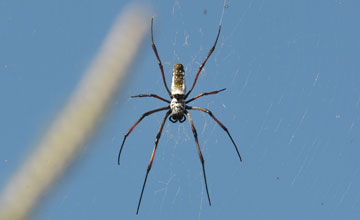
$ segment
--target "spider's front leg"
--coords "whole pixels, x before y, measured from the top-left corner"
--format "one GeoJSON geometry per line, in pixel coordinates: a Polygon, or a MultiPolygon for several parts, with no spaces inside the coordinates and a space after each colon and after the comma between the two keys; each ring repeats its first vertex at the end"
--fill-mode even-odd
{"type": "Polygon", "coordinates": [[[147,112],[142,115],[139,119],[128,131],[124,136],[119,152],[118,157],[118,163],[120,166],[120,157],[125,141],[127,137],[132,131],[140,122],[141,120],[147,116],[151,115],[152,114],[160,111],[167,110],[171,107],[167,106],[165,107],[164,107],[152,110],[147,112]]]}
{"type": "Polygon", "coordinates": [[[242,158],[236,145],[234,141],[227,128],[214,116],[210,110],[204,108],[191,106],[186,106],[186,109],[193,110],[203,111],[204,112],[209,114],[219,125],[228,135],[234,146],[240,160],[241,162],[242,160],[242,158]]]}
{"type": "Polygon", "coordinates": [[[146,184],[147,178],[152,166],[153,161],[157,148],[159,139],[160,139],[164,125],[168,116],[170,115],[171,111],[170,109],[165,115],[163,119],[159,130],[155,140],[155,144],[148,167],[146,173],[146,174],[142,188],[141,194],[139,200],[136,214],[138,214],[142,198],[144,190],[146,184]]]}
{"type": "Polygon", "coordinates": [[[185,111],[189,119],[189,120],[192,130],[196,144],[199,156],[202,166],[203,173],[205,185],[208,199],[209,204],[211,207],[211,202],[209,193],[208,188],[206,175],[205,170],[205,168],[203,156],[201,151],[200,148],[197,135],[197,132],[194,125],[193,121],[189,112],[185,111]]]}

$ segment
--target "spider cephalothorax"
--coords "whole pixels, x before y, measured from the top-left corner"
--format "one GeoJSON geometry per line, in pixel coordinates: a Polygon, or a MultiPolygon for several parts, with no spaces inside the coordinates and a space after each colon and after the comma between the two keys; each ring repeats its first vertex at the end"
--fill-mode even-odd
{"type": "Polygon", "coordinates": [[[188,110],[196,110],[204,112],[210,115],[228,135],[234,146],[240,161],[242,161],[239,151],[227,128],[214,116],[210,110],[203,108],[186,105],[189,103],[203,96],[215,94],[225,90],[225,89],[202,93],[188,100],[187,99],[194,87],[201,71],[210,56],[213,52],[217,43],[221,29],[221,24],[219,28],[215,42],[205,59],[199,68],[191,88],[186,94],[184,66],[180,63],[174,64],[171,88],[171,93],[168,87],[165,79],[164,70],[153,39],[153,18],[151,21],[151,33],[152,47],[157,58],[161,72],[164,85],[172,101],[170,101],[155,94],[141,94],[133,97],[154,97],[169,104],[167,106],[149,111],[143,114],[138,120],[128,131],[124,136],[118,155],[118,164],[120,164],[120,157],[126,138],[139,123],[143,118],[156,112],[167,110],[161,124],[155,140],[155,145],[148,165],[137,208],[137,215],[138,213],[142,198],[148,175],[150,171],[157,148],[158,144],[165,122],[168,117],[171,122],[175,123],[178,121],[181,123],[185,121],[187,116],[191,126],[202,167],[204,179],[209,205],[211,205],[211,202],[207,184],[204,161],[200,148],[197,133],[191,116],[188,110]]]}
{"type": "Polygon", "coordinates": [[[185,121],[186,119],[185,114],[184,116],[185,110],[185,102],[183,96],[184,95],[174,95],[171,101],[170,105],[171,115],[169,118],[170,121],[174,123],[175,123],[178,121],[181,123],[185,121]]]}

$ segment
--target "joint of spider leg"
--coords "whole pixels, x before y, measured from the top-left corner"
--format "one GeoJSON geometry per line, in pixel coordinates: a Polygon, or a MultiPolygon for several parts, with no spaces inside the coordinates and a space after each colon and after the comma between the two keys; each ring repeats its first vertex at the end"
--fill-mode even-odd
{"type": "Polygon", "coordinates": [[[148,165],[147,170],[146,172],[149,173],[151,169],[152,163],[148,165]]]}
{"type": "Polygon", "coordinates": [[[202,164],[203,166],[205,162],[205,161],[201,152],[199,154],[200,160],[202,164]]]}
{"type": "Polygon", "coordinates": [[[160,132],[156,137],[155,141],[155,145],[157,145],[159,140],[161,136],[160,132]]]}
{"type": "Polygon", "coordinates": [[[192,130],[195,138],[196,140],[198,136],[197,133],[196,129],[193,127],[192,126],[192,130]]]}
{"type": "Polygon", "coordinates": [[[219,120],[215,119],[214,115],[213,114],[210,110],[205,111],[213,118],[217,121],[215,122],[218,122],[223,129],[227,132],[228,132],[227,126],[226,128],[219,120]]]}
{"type": "Polygon", "coordinates": [[[204,165],[204,161],[205,162],[202,154],[200,150],[200,146],[198,144],[198,136],[195,128],[193,126],[192,128],[193,134],[196,141],[196,144],[198,148],[198,152],[201,163],[204,165]]]}

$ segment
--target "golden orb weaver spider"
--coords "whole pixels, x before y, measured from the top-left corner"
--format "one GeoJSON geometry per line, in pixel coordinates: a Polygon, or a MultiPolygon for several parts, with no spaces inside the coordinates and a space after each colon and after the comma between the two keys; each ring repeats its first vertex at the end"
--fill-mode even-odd
{"type": "Polygon", "coordinates": [[[171,88],[171,93],[166,83],[164,71],[153,37],[153,17],[151,20],[151,35],[152,47],[158,61],[158,64],[160,68],[164,85],[172,101],[170,101],[155,94],[143,94],[132,96],[132,98],[139,97],[154,97],[167,103],[170,105],[149,111],[141,115],[137,122],[132,126],[124,136],[118,155],[118,163],[120,166],[120,157],[126,138],[139,123],[145,117],[157,112],[167,110],[161,124],[155,140],[155,145],[147,169],[138,204],[136,214],[138,214],[148,175],[150,171],[162,131],[167,118],[173,123],[179,122],[182,123],[186,120],[186,116],[188,117],[193,133],[202,167],[204,180],[209,204],[211,207],[211,202],[208,189],[203,157],[200,148],[196,130],[190,114],[187,110],[195,110],[202,111],[209,114],[216,122],[228,135],[234,146],[240,160],[241,162],[242,159],[235,143],[227,128],[214,116],[210,110],[203,108],[186,105],[189,103],[203,96],[215,94],[225,90],[225,89],[202,93],[188,100],[186,100],[193,89],[196,83],[200,73],[205,65],[205,64],[215,49],[221,30],[221,25],[220,23],[216,39],[213,45],[205,59],[199,68],[192,86],[190,90],[186,93],[185,78],[184,79],[185,74],[183,66],[181,63],[174,64],[171,88]]]}

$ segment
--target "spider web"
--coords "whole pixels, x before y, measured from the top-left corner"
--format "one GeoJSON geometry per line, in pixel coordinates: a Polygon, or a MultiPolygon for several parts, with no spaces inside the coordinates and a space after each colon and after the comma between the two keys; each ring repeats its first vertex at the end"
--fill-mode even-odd
{"type": "MultiPolygon", "coordinates": [[[[155,194],[161,194],[161,208],[165,201],[175,205],[181,202],[186,202],[191,204],[199,219],[202,217],[203,207],[208,206],[200,161],[197,154],[194,138],[187,120],[184,124],[176,124],[166,123],[157,156],[156,163],[167,164],[171,168],[166,170],[156,167],[156,171],[152,170],[152,180],[159,183],[155,194]]],[[[192,13],[201,18],[199,24],[193,24],[183,15],[190,9],[189,5],[183,4],[175,0],[172,7],[170,23],[173,29],[165,31],[171,36],[166,42],[156,42],[166,73],[169,73],[175,63],[180,62],[185,66],[187,89],[191,86],[198,68],[206,56],[216,37],[218,24],[222,22],[225,11],[228,6],[227,1],[209,6],[207,2],[203,7],[197,7],[192,13]],[[167,52],[171,49],[172,53],[167,52]]],[[[209,152],[208,148],[211,147],[214,154],[224,151],[227,156],[234,156],[233,147],[226,134],[207,114],[199,112],[191,112],[197,129],[201,148],[205,161],[207,173],[213,173],[211,169],[216,168],[216,157],[209,152]],[[225,142],[228,149],[218,148],[225,142]]],[[[221,53],[227,40],[221,34],[217,47],[205,66],[193,91],[191,97],[203,92],[207,92],[224,88],[231,84],[231,74],[225,76],[221,74],[223,59],[221,53]]],[[[201,98],[193,103],[193,105],[211,109],[218,118],[231,129],[230,121],[235,117],[233,115],[227,123],[221,118],[230,118],[226,111],[229,101],[225,102],[222,96],[229,96],[226,91],[220,94],[201,98]]],[[[166,21],[159,16],[155,16],[155,42],[159,35],[156,27],[157,23],[162,24],[166,21]]],[[[156,83],[161,95],[163,91],[161,78],[156,78],[156,83]]],[[[209,188],[212,186],[210,175],[208,174],[209,188]]],[[[170,82],[170,75],[167,75],[167,81],[170,82]]],[[[232,157],[237,162],[238,158],[232,157]]]]}
{"type": "MultiPolygon", "coordinates": [[[[360,123],[360,80],[358,59],[360,33],[357,29],[359,3],[348,1],[300,1],[226,0],[220,37],[216,48],[203,70],[191,95],[226,88],[223,92],[196,100],[193,105],[208,108],[227,127],[238,146],[243,159],[241,164],[226,133],[205,113],[191,111],[198,134],[200,146],[204,157],[212,206],[208,207],[201,167],[192,133],[188,122],[174,124],[166,122],[145,190],[138,218],[177,219],[360,219],[360,167],[358,162],[360,123]]],[[[36,136],[44,126],[43,115],[52,115],[54,111],[54,93],[63,94],[71,90],[69,84],[75,84],[97,48],[124,1],[93,2],[85,4],[66,1],[51,1],[19,7],[14,1],[1,1],[0,25],[6,30],[0,37],[4,43],[0,62],[3,101],[1,131],[1,180],[6,179],[15,168],[16,160],[20,161],[32,136],[36,136]],[[52,83],[50,73],[60,79],[52,83]],[[37,80],[41,74],[46,76],[48,80],[37,80]],[[60,42],[49,48],[49,41],[60,42]]],[[[148,38],[127,86],[114,104],[114,108],[97,135],[88,145],[94,146],[81,155],[81,160],[67,177],[58,181],[59,188],[44,200],[34,219],[133,219],[146,169],[163,113],[157,113],[142,121],[128,138],[123,152],[121,167],[117,166],[116,158],[123,135],[143,112],[163,106],[162,101],[147,99],[131,99],[127,97],[142,93],[154,93],[166,97],[160,72],[148,38]]],[[[147,0],[154,10],[154,35],[169,86],[173,64],[180,62],[185,66],[187,88],[191,86],[198,68],[214,41],[224,5],[223,1],[174,1],[147,0]]]]}
{"type": "MultiPolygon", "coordinates": [[[[360,196],[356,191],[355,183],[359,182],[360,167],[350,162],[355,160],[348,152],[355,151],[354,147],[358,140],[354,136],[359,127],[360,90],[355,82],[359,83],[359,78],[351,68],[346,75],[341,75],[340,60],[339,56],[326,54],[324,50],[330,48],[341,53],[341,49],[348,50],[341,35],[331,38],[326,32],[334,33],[331,29],[325,30],[301,28],[297,30],[291,24],[299,24],[303,14],[297,13],[293,19],[290,12],[277,14],[272,12],[278,10],[264,1],[249,0],[240,2],[227,1],[223,21],[223,27],[216,50],[208,61],[192,94],[226,88],[227,90],[219,94],[199,99],[193,105],[208,108],[228,127],[244,158],[244,162],[239,164],[231,142],[221,128],[207,114],[191,112],[198,132],[201,149],[204,156],[210,194],[213,203],[213,207],[208,207],[201,168],[195,147],[193,136],[187,121],[182,124],[167,124],[164,130],[163,139],[160,143],[164,149],[158,156],[157,164],[170,164],[167,170],[157,168],[152,177],[154,182],[159,181],[159,196],[162,202],[160,213],[174,212],[191,218],[206,219],[215,219],[226,216],[233,219],[239,209],[251,218],[290,217],[290,213],[279,214],[281,210],[269,204],[275,201],[295,213],[299,207],[314,212],[319,216],[338,215],[349,212],[346,216],[358,216],[354,210],[360,206],[360,196]],[[268,214],[251,214],[247,209],[257,212],[259,206],[268,214]],[[183,207],[188,213],[175,212],[183,207]],[[335,167],[331,161],[341,163],[340,167],[335,167]],[[329,64],[330,60],[337,60],[335,64],[329,64]],[[342,182],[334,177],[344,177],[342,182]],[[293,202],[292,196],[296,197],[299,201],[293,202]],[[327,67],[332,65],[338,72],[327,67]],[[328,167],[334,170],[333,177],[328,167]],[[338,38],[342,44],[337,46],[338,38]]],[[[157,15],[160,23],[166,22],[160,17],[169,16],[167,22],[172,24],[165,30],[169,36],[166,42],[157,43],[162,52],[163,61],[168,72],[172,69],[172,65],[180,61],[185,65],[187,85],[189,87],[199,66],[213,42],[216,32],[216,25],[220,21],[222,5],[218,3],[210,6],[208,2],[191,5],[174,0],[171,12],[157,15]],[[169,49],[173,52],[165,54],[169,49]]],[[[305,10],[304,5],[287,3],[281,5],[293,13],[296,7],[305,10]]],[[[327,6],[340,14],[344,3],[339,1],[327,6]]],[[[156,84],[160,88],[162,83],[159,77],[156,84]]],[[[343,23],[337,18],[332,18],[334,22],[343,23]]],[[[298,213],[305,218],[310,216],[298,213]]],[[[317,17],[313,11],[312,16],[317,17]]]]}

